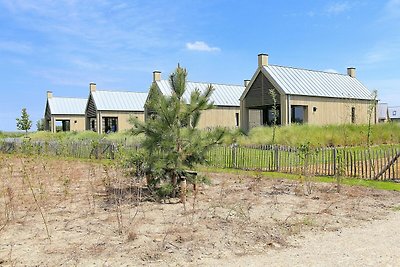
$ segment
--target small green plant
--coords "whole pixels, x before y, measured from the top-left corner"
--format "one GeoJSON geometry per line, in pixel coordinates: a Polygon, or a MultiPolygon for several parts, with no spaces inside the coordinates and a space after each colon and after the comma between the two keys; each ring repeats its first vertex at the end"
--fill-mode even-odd
{"type": "Polygon", "coordinates": [[[23,108],[21,112],[21,117],[16,119],[17,123],[17,129],[19,130],[23,130],[27,134],[30,129],[32,126],[32,122],[29,118],[29,114],[27,112],[26,108],[23,108]]]}
{"type": "Polygon", "coordinates": [[[272,110],[273,117],[272,124],[272,144],[275,144],[276,134],[277,121],[278,117],[277,99],[277,95],[275,91],[275,89],[271,88],[273,89],[269,89],[269,93],[273,101],[272,110]]]}
{"type": "Polygon", "coordinates": [[[337,150],[335,147],[334,152],[335,160],[336,164],[335,168],[335,173],[337,188],[337,192],[340,193],[341,187],[343,180],[343,176],[344,176],[346,171],[346,167],[343,159],[344,155],[346,152],[346,150],[337,150]]]}
{"type": "Polygon", "coordinates": [[[305,182],[307,194],[311,195],[313,187],[313,182],[311,178],[311,174],[309,172],[309,161],[311,156],[313,152],[310,146],[310,142],[306,142],[298,147],[298,155],[300,159],[302,162],[302,169],[301,174],[302,172],[302,177],[300,177],[300,180],[303,176],[305,182]]]}
{"type": "Polygon", "coordinates": [[[309,216],[305,216],[302,220],[302,223],[303,225],[311,227],[316,225],[315,219],[309,216]]]}

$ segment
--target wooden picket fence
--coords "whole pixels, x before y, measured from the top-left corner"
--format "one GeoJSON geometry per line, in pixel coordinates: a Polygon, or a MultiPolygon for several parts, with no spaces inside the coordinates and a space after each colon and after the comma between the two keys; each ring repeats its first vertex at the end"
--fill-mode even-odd
{"type": "MultiPolygon", "coordinates": [[[[271,171],[295,174],[326,176],[332,176],[336,175],[366,179],[393,180],[400,180],[400,146],[363,148],[357,147],[334,147],[313,149],[309,148],[303,149],[284,146],[261,145],[253,146],[241,146],[237,145],[225,146],[220,145],[213,148],[207,153],[207,161],[210,166],[222,168],[231,168],[244,170],[271,171]]],[[[113,159],[123,150],[135,153],[140,147],[136,144],[119,143],[101,140],[93,141],[70,141],[66,142],[52,141],[28,141],[21,139],[11,139],[7,140],[0,140],[0,152],[7,153],[12,153],[16,152],[52,156],[59,156],[80,158],[113,159]]]]}
{"type": "Polygon", "coordinates": [[[297,148],[278,146],[265,145],[257,146],[234,146],[220,146],[209,151],[208,156],[208,161],[211,166],[222,168],[232,168],[245,170],[268,171],[272,171],[295,174],[301,174],[323,176],[334,176],[336,175],[366,179],[395,180],[399,179],[400,175],[400,147],[392,147],[382,148],[378,147],[366,148],[324,148],[310,149],[305,151],[297,148]]]}

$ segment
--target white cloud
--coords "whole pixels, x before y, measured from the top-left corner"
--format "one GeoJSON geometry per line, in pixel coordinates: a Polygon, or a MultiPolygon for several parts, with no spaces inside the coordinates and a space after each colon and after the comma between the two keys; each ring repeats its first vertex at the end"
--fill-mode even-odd
{"type": "Polygon", "coordinates": [[[329,5],[326,10],[329,14],[339,14],[349,10],[350,9],[350,5],[346,2],[337,2],[329,5]]]}
{"type": "Polygon", "coordinates": [[[393,19],[400,18],[400,0],[390,0],[386,3],[385,10],[385,17],[388,18],[393,19]]]}
{"type": "Polygon", "coordinates": [[[21,54],[28,54],[32,52],[32,48],[30,45],[22,43],[10,41],[1,41],[0,39],[0,51],[4,51],[21,54]]]}
{"type": "Polygon", "coordinates": [[[395,62],[399,60],[400,58],[400,40],[396,39],[397,38],[393,38],[389,41],[391,42],[386,41],[382,41],[376,44],[365,54],[363,62],[366,64],[373,64],[389,62],[395,62]]]}
{"type": "Polygon", "coordinates": [[[218,47],[211,47],[206,43],[202,41],[196,41],[192,43],[186,43],[186,48],[189,50],[196,51],[213,52],[217,52],[222,50],[218,47]]]}
{"type": "Polygon", "coordinates": [[[332,73],[339,73],[337,70],[333,69],[326,69],[323,71],[327,72],[332,73]]]}

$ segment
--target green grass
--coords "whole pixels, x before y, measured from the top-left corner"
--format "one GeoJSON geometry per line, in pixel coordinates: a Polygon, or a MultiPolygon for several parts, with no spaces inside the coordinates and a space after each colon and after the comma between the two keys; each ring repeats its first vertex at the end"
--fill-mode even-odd
{"type": "MultiPolygon", "coordinates": [[[[352,124],[319,126],[306,124],[302,125],[294,124],[290,126],[277,127],[275,144],[296,147],[309,143],[311,147],[323,147],[334,146],[338,147],[349,146],[367,146],[368,125],[356,125],[352,124]]],[[[72,140],[105,139],[119,142],[138,143],[143,139],[143,135],[135,136],[131,135],[128,131],[109,134],[103,134],[99,135],[90,131],[84,132],[61,132],[57,133],[43,132],[38,132],[28,133],[33,140],[72,140]]],[[[273,129],[270,127],[258,127],[252,129],[247,136],[236,130],[228,131],[223,140],[225,144],[237,143],[241,145],[265,145],[272,144],[272,133],[273,129]]],[[[400,144],[400,123],[383,123],[381,124],[372,125],[371,132],[371,144],[380,146],[390,144],[400,144]]],[[[0,137],[12,136],[20,136],[24,133],[6,133],[0,132],[0,137]]]]}
{"type": "MultiPolygon", "coordinates": [[[[240,175],[247,175],[257,177],[263,177],[267,179],[276,179],[301,180],[300,175],[272,172],[246,171],[235,169],[227,169],[215,168],[211,167],[199,166],[198,171],[214,173],[226,173],[240,175]]],[[[349,178],[342,178],[341,184],[351,186],[359,186],[366,187],[383,190],[396,191],[400,191],[400,183],[396,183],[388,181],[383,181],[369,180],[349,178]]],[[[317,182],[332,183],[337,183],[336,177],[317,176],[313,176],[313,181],[317,182]]]]}
{"type": "Polygon", "coordinates": [[[0,131],[0,138],[6,138],[10,137],[11,138],[20,137],[24,136],[25,133],[23,132],[6,132],[0,131]]]}

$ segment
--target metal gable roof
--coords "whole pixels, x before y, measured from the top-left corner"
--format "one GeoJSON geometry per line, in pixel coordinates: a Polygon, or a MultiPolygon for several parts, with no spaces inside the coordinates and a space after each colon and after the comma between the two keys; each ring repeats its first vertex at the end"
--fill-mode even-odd
{"type": "Polygon", "coordinates": [[[348,75],[318,71],[272,65],[263,66],[263,70],[267,73],[286,94],[293,95],[300,95],[326,97],[360,99],[370,100],[372,96],[371,92],[358,80],[348,75]]]}
{"type": "Polygon", "coordinates": [[[48,98],[48,104],[52,115],[85,115],[85,111],[87,102],[87,99],[73,98],[55,97],[51,97],[53,98],[48,98]]]}
{"type": "Polygon", "coordinates": [[[144,111],[144,105],[147,97],[147,93],[135,92],[111,91],[102,91],[98,90],[91,93],[96,106],[97,110],[110,111],[144,111]]]}
{"type": "MultiPolygon", "coordinates": [[[[238,85],[214,84],[211,83],[214,89],[215,89],[210,98],[210,100],[214,102],[214,105],[219,106],[235,106],[240,107],[240,98],[246,87],[238,85]]],[[[186,84],[186,90],[183,97],[187,102],[192,92],[197,88],[200,92],[204,92],[210,83],[193,82],[187,81],[186,84]]],[[[163,80],[159,81],[156,81],[157,86],[164,95],[171,95],[172,90],[170,85],[169,80],[163,80]]]]}

